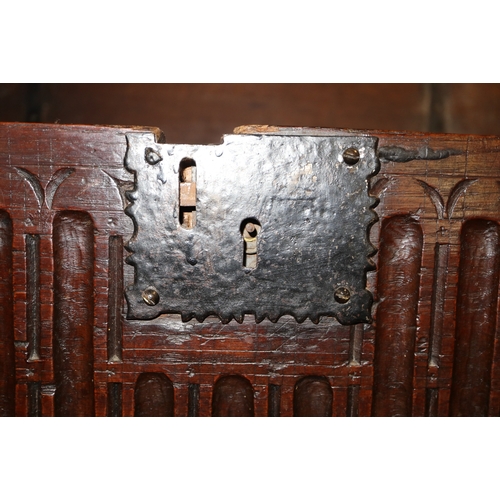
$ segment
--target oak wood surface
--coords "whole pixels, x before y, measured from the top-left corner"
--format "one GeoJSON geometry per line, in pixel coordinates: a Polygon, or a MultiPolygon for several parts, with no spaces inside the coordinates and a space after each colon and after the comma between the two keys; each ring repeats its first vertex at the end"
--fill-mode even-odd
{"type": "MultiPolygon", "coordinates": [[[[370,184],[371,193],[380,199],[376,209],[379,220],[370,230],[370,240],[378,251],[373,258],[377,270],[368,273],[367,287],[375,296],[373,324],[341,326],[332,318],[322,318],[317,325],[307,320],[299,325],[291,316],[256,324],[254,318],[247,315],[242,323],[221,324],[217,318],[183,323],[177,315],[164,315],[150,321],[126,320],[124,302],[119,289],[133,280],[133,267],[124,262],[126,252],[121,245],[133,235],[132,220],[124,213],[125,193],[133,184],[133,176],[122,167],[127,146],[125,137],[133,128],[8,123],[0,124],[0,251],[3,259],[0,275],[1,354],[0,409],[3,415],[147,415],[204,416],[233,414],[263,416],[317,415],[327,413],[336,416],[402,415],[500,415],[500,354],[498,348],[498,232],[500,188],[500,137],[371,131],[381,147],[454,151],[442,160],[384,161],[370,184]],[[39,355],[32,356],[35,342],[39,355]],[[39,312],[34,309],[37,295],[39,312]]],[[[323,134],[349,135],[360,132],[329,130],[323,134]]],[[[159,129],[150,130],[161,141],[159,129]]]]}

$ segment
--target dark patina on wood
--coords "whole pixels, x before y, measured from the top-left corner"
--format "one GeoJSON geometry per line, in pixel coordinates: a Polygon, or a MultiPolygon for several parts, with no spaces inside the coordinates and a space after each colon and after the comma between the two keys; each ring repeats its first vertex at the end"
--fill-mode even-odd
{"type": "MultiPolygon", "coordinates": [[[[124,168],[128,135],[138,132],[161,136],[156,129],[0,123],[0,317],[0,415],[37,416],[69,415],[126,416],[141,415],[208,416],[212,415],[267,416],[320,415],[345,416],[396,415],[415,416],[500,415],[499,283],[500,275],[500,188],[500,137],[322,129],[241,128],[241,135],[344,137],[377,137],[381,165],[376,177],[368,181],[379,219],[369,230],[370,241],[379,251],[372,257],[377,270],[367,272],[366,287],[374,296],[373,323],[343,326],[333,317],[321,317],[317,325],[307,319],[300,325],[290,315],[257,324],[253,315],[223,325],[218,317],[183,322],[180,315],[164,314],[152,320],[127,320],[123,290],[134,282],[134,268],[126,263],[124,245],[134,234],[133,220],[125,214],[126,192],[134,189],[134,176],[124,168]],[[410,161],[381,161],[380,152],[385,148],[416,152],[464,151],[441,158],[415,158],[410,161]]],[[[196,218],[192,217],[193,175],[206,168],[182,159],[184,194],[173,199],[185,213],[173,214],[179,225],[191,223],[196,229],[204,218],[201,186],[197,186],[196,218]]],[[[239,227],[239,265],[243,267],[244,249],[250,265],[257,248],[256,271],[262,263],[261,245],[267,228],[263,220],[255,248],[251,230],[239,227]]]]}
{"type": "Polygon", "coordinates": [[[135,232],[127,247],[133,253],[127,261],[135,267],[135,283],[127,289],[128,319],[152,319],[163,313],[178,313],[186,321],[194,317],[200,321],[213,314],[226,323],[233,318],[242,323],[244,314],[254,314],[257,322],[268,318],[274,322],[284,315],[292,315],[299,323],[309,317],[315,323],[322,316],[335,316],[343,325],[371,321],[372,294],[366,289],[366,272],[374,267],[368,257],[375,252],[368,239],[368,229],[377,217],[371,209],[376,199],[368,195],[368,179],[377,171],[376,137],[343,137],[228,135],[220,145],[201,146],[157,144],[151,134],[127,134],[128,146],[125,165],[136,177],[135,190],[128,194],[132,203],[126,211],[134,220],[135,232]]]}

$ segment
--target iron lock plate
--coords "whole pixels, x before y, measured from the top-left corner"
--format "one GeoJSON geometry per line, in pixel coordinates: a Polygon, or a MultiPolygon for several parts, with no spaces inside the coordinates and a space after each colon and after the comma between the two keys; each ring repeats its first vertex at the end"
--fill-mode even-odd
{"type": "Polygon", "coordinates": [[[366,289],[366,272],[373,267],[369,258],[375,251],[368,238],[368,228],[377,219],[372,207],[377,199],[368,195],[368,179],[378,171],[377,138],[360,136],[353,137],[262,135],[226,135],[221,145],[185,145],[156,143],[151,133],[127,134],[126,168],[135,174],[135,189],[127,194],[131,203],[125,211],[133,219],[135,231],[126,248],[131,252],[126,261],[135,267],[135,281],[126,291],[129,319],[152,319],[163,313],[181,314],[184,322],[194,317],[201,321],[210,315],[217,315],[223,322],[242,321],[245,314],[253,314],[258,323],[267,317],[275,322],[283,315],[291,315],[300,323],[308,317],[316,323],[323,316],[334,316],[344,325],[371,321],[372,294],[366,289]]]}

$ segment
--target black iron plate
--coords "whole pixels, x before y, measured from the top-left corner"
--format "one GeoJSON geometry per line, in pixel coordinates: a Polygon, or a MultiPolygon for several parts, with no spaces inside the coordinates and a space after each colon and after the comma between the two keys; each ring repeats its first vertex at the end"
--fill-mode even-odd
{"type": "Polygon", "coordinates": [[[131,254],[126,261],[135,267],[135,281],[126,291],[129,319],[152,319],[163,313],[178,313],[184,321],[196,317],[200,322],[210,315],[217,315],[224,323],[234,319],[241,322],[245,314],[255,315],[256,322],[267,318],[275,322],[283,315],[292,315],[299,323],[308,317],[316,323],[321,316],[335,316],[343,325],[371,321],[372,294],[366,289],[366,271],[373,268],[368,256],[375,252],[368,238],[368,228],[377,219],[372,207],[376,200],[368,194],[368,178],[377,171],[376,137],[341,137],[250,135],[227,135],[221,145],[180,145],[155,143],[151,133],[127,134],[128,148],[124,166],[135,174],[135,189],[127,195],[132,202],[126,210],[134,222],[135,232],[127,247],[131,254]],[[179,167],[187,162],[196,165],[196,225],[190,229],[182,227],[179,220],[179,167]],[[257,268],[245,268],[242,223],[247,220],[258,221],[261,227],[257,240],[257,268]],[[360,158],[353,166],[346,163],[343,153],[350,148],[358,150],[360,158]]]}

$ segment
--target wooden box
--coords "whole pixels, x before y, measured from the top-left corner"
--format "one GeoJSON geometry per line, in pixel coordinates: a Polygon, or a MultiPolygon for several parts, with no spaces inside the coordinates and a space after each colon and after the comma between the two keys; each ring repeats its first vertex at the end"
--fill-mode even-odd
{"type": "MultiPolygon", "coordinates": [[[[342,325],[334,317],[322,316],[317,323],[307,319],[300,323],[291,316],[258,322],[248,313],[240,324],[234,320],[223,324],[217,316],[183,321],[179,314],[164,314],[148,320],[128,319],[124,291],[134,280],[134,268],[126,262],[126,244],[134,233],[134,223],[124,210],[130,203],[126,193],[134,189],[134,175],[124,167],[128,134],[148,133],[158,142],[166,142],[158,129],[3,123],[0,127],[0,415],[9,416],[496,416],[500,414],[500,359],[497,317],[500,264],[500,137],[399,132],[241,127],[237,134],[315,137],[375,137],[380,164],[378,172],[365,186],[376,203],[377,221],[369,227],[369,240],[374,247],[373,270],[367,272],[366,288],[373,295],[372,322],[342,325]]],[[[197,194],[191,190],[185,197],[191,205],[197,194]]]]}

